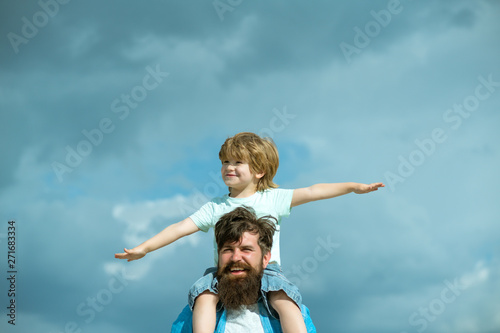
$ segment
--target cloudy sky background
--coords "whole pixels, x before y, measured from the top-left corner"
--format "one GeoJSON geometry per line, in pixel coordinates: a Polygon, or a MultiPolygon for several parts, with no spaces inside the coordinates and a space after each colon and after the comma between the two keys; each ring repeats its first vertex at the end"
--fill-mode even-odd
{"type": "Polygon", "coordinates": [[[199,232],[131,264],[114,259],[114,253],[136,245],[195,211],[205,201],[226,191],[219,176],[218,150],[226,137],[249,130],[275,139],[282,162],[275,181],[283,188],[298,188],[321,182],[384,182],[388,187],[367,195],[351,195],[296,207],[282,225],[282,260],[284,272],[299,286],[319,332],[369,333],[416,332],[491,333],[500,331],[500,210],[498,199],[500,156],[500,44],[499,1],[322,1],[224,2],[216,9],[211,1],[105,1],[43,1],[2,2],[0,13],[1,43],[0,104],[1,108],[0,237],[2,332],[89,332],[98,333],[167,332],[186,302],[189,287],[212,262],[212,235],[199,232]],[[7,221],[16,220],[16,326],[7,324],[7,221]]]}

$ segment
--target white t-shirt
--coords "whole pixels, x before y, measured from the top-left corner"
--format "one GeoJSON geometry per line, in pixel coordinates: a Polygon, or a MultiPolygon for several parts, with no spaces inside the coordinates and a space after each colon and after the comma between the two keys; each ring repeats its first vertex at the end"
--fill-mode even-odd
{"type": "Polygon", "coordinates": [[[254,305],[242,306],[237,310],[228,310],[226,320],[225,333],[265,333],[260,319],[259,310],[258,304],[252,304],[254,305]]]}
{"type": "MultiPolygon", "coordinates": [[[[258,192],[249,197],[243,198],[232,198],[227,195],[215,198],[208,202],[190,217],[194,222],[202,231],[206,232],[211,228],[213,228],[221,216],[233,210],[238,207],[245,206],[251,207],[255,212],[258,218],[268,215],[274,216],[277,220],[276,231],[273,237],[273,245],[271,251],[271,261],[281,264],[280,259],[279,244],[280,226],[282,217],[288,217],[291,211],[291,205],[293,194],[293,189],[269,189],[264,191],[258,192]]],[[[216,266],[218,260],[217,247],[214,238],[214,260],[216,266]]]]}

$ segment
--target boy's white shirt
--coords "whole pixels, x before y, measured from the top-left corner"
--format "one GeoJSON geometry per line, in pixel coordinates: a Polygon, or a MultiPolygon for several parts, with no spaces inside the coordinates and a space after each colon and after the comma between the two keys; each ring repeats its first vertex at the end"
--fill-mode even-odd
{"type": "MultiPolygon", "coordinates": [[[[277,219],[276,232],[273,237],[273,246],[271,250],[271,257],[270,262],[275,262],[281,265],[280,254],[280,243],[279,239],[281,219],[284,217],[288,217],[291,211],[291,204],[294,190],[290,189],[268,189],[268,190],[257,192],[251,196],[244,198],[232,198],[227,195],[215,198],[205,204],[196,212],[190,216],[190,217],[199,229],[206,232],[211,228],[213,228],[221,216],[233,210],[238,207],[247,206],[254,210],[258,218],[269,215],[273,216],[277,219]]],[[[214,238],[214,261],[216,267],[218,260],[217,247],[214,238]]]]}

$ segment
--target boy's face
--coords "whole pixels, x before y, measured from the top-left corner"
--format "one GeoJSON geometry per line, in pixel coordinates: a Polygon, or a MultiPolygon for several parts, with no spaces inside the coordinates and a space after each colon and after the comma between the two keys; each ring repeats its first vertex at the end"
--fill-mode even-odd
{"type": "Polygon", "coordinates": [[[247,162],[234,159],[230,158],[232,159],[224,160],[222,162],[221,172],[222,178],[226,186],[236,189],[241,190],[251,187],[256,187],[258,182],[260,178],[262,178],[263,174],[253,174],[247,162]]]}

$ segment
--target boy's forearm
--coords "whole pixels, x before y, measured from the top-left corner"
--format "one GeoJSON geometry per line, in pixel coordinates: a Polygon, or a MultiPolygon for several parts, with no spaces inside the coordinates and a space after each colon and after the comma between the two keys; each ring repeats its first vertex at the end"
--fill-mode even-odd
{"type": "Polygon", "coordinates": [[[136,247],[136,249],[140,249],[146,253],[154,251],[171,243],[175,241],[170,233],[171,230],[174,225],[171,225],[152,237],[136,247]]]}
{"type": "Polygon", "coordinates": [[[357,183],[351,182],[347,182],[343,183],[326,183],[311,185],[310,189],[313,200],[320,200],[327,199],[347,194],[352,192],[355,190],[357,183]]]}
{"type": "Polygon", "coordinates": [[[332,198],[347,194],[353,192],[359,194],[368,193],[376,190],[381,187],[386,186],[382,183],[365,184],[352,182],[346,182],[344,183],[329,183],[317,184],[304,188],[294,190],[291,205],[293,207],[314,201],[332,198]]]}
{"type": "Polygon", "coordinates": [[[357,183],[327,183],[317,184],[304,188],[294,190],[291,206],[292,207],[304,204],[309,202],[331,198],[347,194],[354,191],[356,187],[357,183]]]}
{"type": "Polygon", "coordinates": [[[180,222],[173,224],[167,227],[156,235],[146,241],[135,248],[145,251],[145,253],[148,253],[170,244],[179,239],[183,237],[193,233],[199,230],[192,221],[190,222],[185,220],[180,222]]]}

